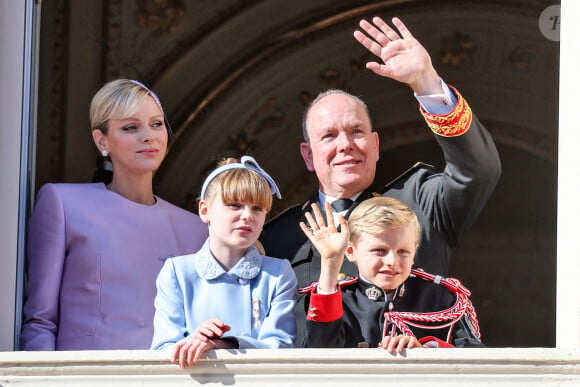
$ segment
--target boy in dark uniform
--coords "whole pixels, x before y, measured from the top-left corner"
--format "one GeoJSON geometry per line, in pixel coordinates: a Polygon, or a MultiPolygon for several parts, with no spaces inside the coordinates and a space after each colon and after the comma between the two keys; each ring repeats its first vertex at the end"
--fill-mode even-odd
{"type": "MultiPolygon", "coordinates": [[[[446,286],[417,277],[410,277],[420,235],[420,225],[415,213],[399,200],[388,197],[374,197],[360,204],[350,215],[348,223],[341,214],[337,218],[340,227],[336,227],[332,215],[328,215],[328,225],[317,205],[313,204],[313,213],[307,213],[308,227],[303,221],[299,226],[321,254],[321,266],[319,282],[301,290],[309,293],[305,343],[306,347],[380,347],[392,353],[401,353],[404,348],[427,347],[481,347],[475,313],[466,295],[468,291],[458,282],[437,277],[436,282],[441,282],[458,291],[460,302],[456,302],[456,297],[446,286]],[[339,284],[338,278],[345,254],[349,261],[357,265],[360,278],[351,277],[339,284]],[[420,323],[405,324],[406,317],[421,319],[420,323]]],[[[326,214],[332,214],[330,205],[326,202],[326,214]]],[[[422,277],[429,277],[417,271],[422,277]]]]}

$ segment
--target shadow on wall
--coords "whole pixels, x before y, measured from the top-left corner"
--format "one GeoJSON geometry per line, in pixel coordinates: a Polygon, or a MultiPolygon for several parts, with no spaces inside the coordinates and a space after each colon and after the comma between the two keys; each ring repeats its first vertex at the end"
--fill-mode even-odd
{"type": "MultiPolygon", "coordinates": [[[[472,293],[472,299],[478,315],[484,343],[490,347],[555,347],[556,271],[556,228],[557,168],[555,164],[513,147],[497,144],[502,162],[502,175],[496,188],[476,222],[459,243],[453,254],[450,266],[450,276],[458,278],[472,293]]],[[[386,183],[396,176],[386,176],[385,172],[404,171],[418,160],[426,162],[441,170],[444,162],[440,151],[434,140],[393,148],[381,155],[378,177],[386,183]]]]}

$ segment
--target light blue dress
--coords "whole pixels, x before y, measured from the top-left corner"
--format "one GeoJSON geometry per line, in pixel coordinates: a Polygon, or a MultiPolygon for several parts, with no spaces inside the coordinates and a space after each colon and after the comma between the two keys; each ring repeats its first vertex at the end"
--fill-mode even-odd
{"type": "Polygon", "coordinates": [[[198,253],[170,258],[166,261],[157,279],[157,295],[155,300],[154,334],[151,349],[166,349],[188,336],[203,322],[210,318],[216,317],[232,328],[223,337],[236,337],[240,348],[283,348],[292,346],[296,332],[296,324],[293,310],[295,303],[297,280],[288,260],[262,256],[254,246],[250,247],[244,257],[227,273],[211,255],[208,238],[198,253]]]}

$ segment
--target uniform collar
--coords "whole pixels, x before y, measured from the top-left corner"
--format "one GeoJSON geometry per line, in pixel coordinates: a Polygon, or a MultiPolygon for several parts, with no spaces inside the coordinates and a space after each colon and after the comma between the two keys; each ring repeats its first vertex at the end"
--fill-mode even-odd
{"type": "Polygon", "coordinates": [[[360,277],[358,283],[359,288],[364,295],[371,301],[382,302],[393,300],[399,292],[400,286],[397,290],[387,292],[384,290],[367,281],[360,277]]]}
{"type": "MultiPolygon", "coordinates": [[[[240,260],[228,273],[247,280],[255,278],[260,272],[262,261],[262,257],[255,246],[251,246],[247,249],[246,253],[240,260]]],[[[226,272],[213,256],[209,247],[209,237],[197,254],[197,258],[194,262],[195,268],[199,275],[205,279],[214,279],[220,276],[226,272]]]]}

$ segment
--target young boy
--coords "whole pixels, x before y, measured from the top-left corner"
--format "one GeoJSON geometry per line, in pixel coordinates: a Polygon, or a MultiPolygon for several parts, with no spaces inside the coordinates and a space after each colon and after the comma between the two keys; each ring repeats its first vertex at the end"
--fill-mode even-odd
{"type": "MultiPolygon", "coordinates": [[[[333,220],[327,225],[319,208],[314,204],[312,213],[305,214],[310,227],[301,222],[301,228],[321,254],[321,270],[319,282],[299,291],[309,293],[305,347],[380,347],[392,353],[401,353],[404,348],[425,347],[483,347],[478,337],[475,315],[468,300],[462,304],[469,304],[468,313],[472,312],[472,318],[466,318],[463,312],[452,318],[452,323],[441,321],[443,314],[436,313],[454,306],[456,297],[443,285],[410,275],[420,235],[420,225],[414,212],[399,200],[387,197],[375,197],[363,202],[352,212],[348,222],[340,215],[338,230],[333,220]],[[345,254],[349,261],[357,264],[360,278],[352,277],[341,282],[337,280],[345,254]],[[419,323],[420,327],[400,323],[405,313],[426,314],[428,322],[419,323]],[[403,334],[396,334],[394,327],[398,328],[403,334]]],[[[442,283],[449,284],[467,294],[470,293],[457,282],[444,279],[442,283]]],[[[331,214],[330,204],[326,203],[326,213],[331,214]]]]}

